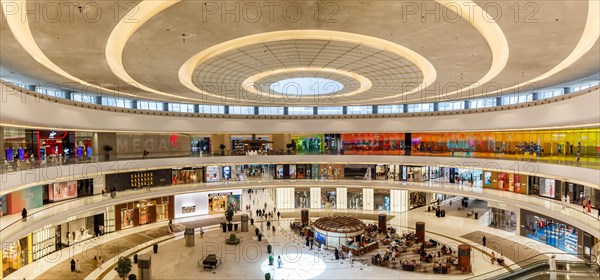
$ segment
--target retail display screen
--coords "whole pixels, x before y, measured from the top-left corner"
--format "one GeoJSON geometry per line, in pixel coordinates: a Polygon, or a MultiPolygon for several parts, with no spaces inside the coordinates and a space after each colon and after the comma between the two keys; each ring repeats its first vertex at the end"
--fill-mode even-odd
{"type": "Polygon", "coordinates": [[[227,180],[231,179],[231,167],[229,166],[223,166],[222,169],[223,179],[227,180]]]}
{"type": "Polygon", "coordinates": [[[484,184],[487,185],[491,185],[492,181],[492,173],[490,172],[485,172],[484,175],[484,184]]]}
{"type": "Polygon", "coordinates": [[[326,246],[326,240],[325,235],[322,234],[318,232],[315,232],[315,241],[316,241],[320,244],[325,244],[326,246]]]}
{"type": "Polygon", "coordinates": [[[206,175],[205,173],[206,178],[206,182],[216,182],[220,181],[220,177],[219,166],[207,166],[206,169],[206,175]]]}
{"type": "Polygon", "coordinates": [[[54,202],[59,201],[75,198],[77,198],[77,191],[78,193],[77,185],[77,181],[70,181],[68,182],[54,183],[48,185],[48,190],[49,200],[54,202]]]}
{"type": "Polygon", "coordinates": [[[553,179],[540,178],[540,187],[539,194],[542,196],[553,198],[555,197],[555,180],[553,179]]]}

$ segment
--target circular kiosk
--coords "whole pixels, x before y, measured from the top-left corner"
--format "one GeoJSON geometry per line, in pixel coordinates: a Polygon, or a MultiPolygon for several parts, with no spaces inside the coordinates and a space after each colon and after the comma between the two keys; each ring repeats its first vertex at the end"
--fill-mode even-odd
{"type": "Polygon", "coordinates": [[[346,241],[360,239],[360,237],[365,231],[366,227],[363,222],[355,218],[344,216],[337,216],[335,217],[323,217],[316,220],[312,225],[315,235],[315,240],[320,244],[325,244],[326,247],[333,248],[347,244],[346,241]]]}

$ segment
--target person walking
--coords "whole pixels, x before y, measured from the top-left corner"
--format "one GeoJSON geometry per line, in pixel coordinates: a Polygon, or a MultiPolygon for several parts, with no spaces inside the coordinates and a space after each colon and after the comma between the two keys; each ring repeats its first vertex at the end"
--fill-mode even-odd
{"type": "Polygon", "coordinates": [[[557,278],[556,260],[556,256],[554,255],[555,254],[551,255],[548,262],[549,266],[550,276],[549,280],[556,280],[557,278]]]}
{"type": "Polygon", "coordinates": [[[314,239],[312,238],[310,238],[310,250],[313,250],[314,239]]]}
{"type": "Polygon", "coordinates": [[[588,200],[587,209],[589,214],[590,213],[591,215],[591,200],[588,200]]]}
{"type": "Polygon", "coordinates": [[[271,225],[271,223],[268,219],[267,224],[267,230],[269,230],[271,225]]]}
{"type": "Polygon", "coordinates": [[[273,235],[275,235],[276,229],[276,228],[274,225],[272,228],[273,235]]]}
{"type": "Polygon", "coordinates": [[[281,215],[279,211],[277,211],[277,216],[279,221],[280,219],[280,215],[281,215]]]}
{"type": "Polygon", "coordinates": [[[98,261],[97,256],[94,256],[93,260],[92,261],[93,269],[96,269],[98,265],[98,261]]]}
{"type": "Polygon", "coordinates": [[[79,260],[77,260],[75,266],[75,271],[79,273],[81,272],[81,265],[79,260]]]}
{"type": "Polygon", "coordinates": [[[582,202],[583,212],[584,213],[585,213],[587,205],[587,199],[584,197],[582,202]]]}
{"type": "Polygon", "coordinates": [[[200,230],[200,234],[201,238],[203,238],[204,232],[203,228],[201,226],[200,230]]]}
{"type": "Polygon", "coordinates": [[[27,216],[27,212],[26,208],[23,208],[22,211],[22,220],[25,221],[26,221],[27,216]]]}
{"type": "Polygon", "coordinates": [[[70,266],[71,272],[75,272],[76,267],[76,263],[74,259],[71,259],[70,264],[70,266]]]}
{"type": "Polygon", "coordinates": [[[281,268],[282,264],[281,256],[278,256],[277,263],[278,261],[278,268],[281,268]]]}
{"type": "Polygon", "coordinates": [[[265,201],[264,206],[265,211],[267,207],[267,203],[265,201]]]}
{"type": "Polygon", "coordinates": [[[98,256],[98,266],[100,270],[102,270],[102,266],[104,262],[102,258],[102,256],[98,256]]]}
{"type": "Polygon", "coordinates": [[[487,240],[485,236],[485,234],[482,239],[482,243],[484,247],[486,246],[486,242],[487,240]]]}

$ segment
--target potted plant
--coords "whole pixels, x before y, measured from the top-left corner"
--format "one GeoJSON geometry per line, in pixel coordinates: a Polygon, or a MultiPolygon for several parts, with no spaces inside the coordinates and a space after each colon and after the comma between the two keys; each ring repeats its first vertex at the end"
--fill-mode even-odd
{"type": "Polygon", "coordinates": [[[105,145],[104,147],[105,155],[105,160],[108,161],[110,156],[110,151],[114,150],[113,149],[113,147],[109,145],[105,145]]]}
{"type": "Polygon", "coordinates": [[[224,144],[220,144],[219,148],[221,151],[221,155],[225,155],[225,151],[224,151],[226,147],[224,144]]]}
{"type": "Polygon", "coordinates": [[[125,257],[120,257],[118,261],[114,270],[115,270],[121,279],[125,280],[125,279],[131,271],[132,267],[130,259],[125,257]]]}
{"type": "Polygon", "coordinates": [[[257,235],[258,241],[261,241],[262,239],[262,234],[260,233],[257,235]]]}
{"type": "Polygon", "coordinates": [[[260,232],[258,228],[255,228],[255,235],[258,236],[260,232]]]}
{"type": "Polygon", "coordinates": [[[137,280],[137,276],[134,274],[129,274],[128,279],[129,280],[137,280]]]}
{"type": "Polygon", "coordinates": [[[271,274],[270,273],[266,273],[265,276],[265,280],[271,280],[271,274]]]}
{"type": "Polygon", "coordinates": [[[267,253],[271,254],[272,252],[272,246],[273,245],[269,244],[267,246],[267,253]]]}
{"type": "Polygon", "coordinates": [[[158,250],[158,244],[155,243],[153,246],[153,252],[156,254],[158,250]]]}
{"type": "Polygon", "coordinates": [[[273,265],[274,261],[274,258],[271,254],[268,258],[269,262],[269,265],[273,265]]]}
{"type": "Polygon", "coordinates": [[[223,222],[221,222],[221,224],[220,224],[222,229],[224,233],[227,231],[227,224],[223,222]]]}
{"type": "Polygon", "coordinates": [[[231,222],[233,220],[234,212],[231,206],[232,205],[229,205],[226,210],[225,215],[226,219],[228,222],[227,226],[229,231],[232,231],[233,225],[231,222]]]}
{"type": "Polygon", "coordinates": [[[138,254],[134,254],[133,259],[135,264],[136,263],[137,265],[138,261],[138,254]]]}

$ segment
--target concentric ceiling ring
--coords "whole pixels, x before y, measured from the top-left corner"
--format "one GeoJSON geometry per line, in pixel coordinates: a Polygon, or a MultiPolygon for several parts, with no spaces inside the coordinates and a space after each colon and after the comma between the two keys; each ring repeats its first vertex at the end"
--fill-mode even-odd
{"type": "Polygon", "coordinates": [[[421,71],[423,77],[421,85],[401,94],[411,94],[429,86],[434,83],[437,75],[435,68],[428,60],[419,54],[407,48],[386,40],[369,36],[345,32],[324,30],[286,30],[256,34],[238,38],[210,47],[200,52],[189,59],[183,64],[179,71],[179,77],[180,81],[184,86],[193,91],[202,94],[221,98],[223,97],[201,89],[193,82],[193,75],[194,71],[198,66],[207,61],[222,54],[247,46],[269,43],[270,42],[296,40],[320,40],[342,42],[365,46],[386,51],[409,61],[413,64],[421,71]]]}
{"type": "MultiPolygon", "coordinates": [[[[268,97],[272,92],[267,92],[257,89],[257,84],[261,84],[260,81],[271,76],[284,74],[285,75],[296,72],[299,73],[313,72],[345,76],[357,82],[359,87],[347,93],[336,94],[336,97],[357,95],[371,88],[373,84],[369,79],[359,74],[337,69],[323,68],[299,67],[297,68],[292,68],[278,69],[256,74],[248,78],[242,83],[242,87],[249,92],[256,95],[262,95],[268,97]]],[[[271,84],[267,84],[269,87],[271,84]]],[[[285,94],[284,92],[279,94],[285,94]]]]}

